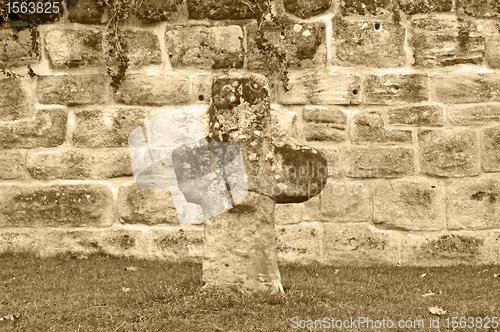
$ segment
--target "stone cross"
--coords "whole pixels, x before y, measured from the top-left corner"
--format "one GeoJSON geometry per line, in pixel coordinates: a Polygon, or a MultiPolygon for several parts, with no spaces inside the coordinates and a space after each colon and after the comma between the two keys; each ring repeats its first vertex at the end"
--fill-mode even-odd
{"type": "Polygon", "coordinates": [[[259,74],[227,74],[214,79],[212,86],[212,100],[209,111],[209,137],[192,144],[185,144],[173,150],[172,161],[180,190],[188,202],[200,204],[206,216],[215,216],[205,221],[205,233],[203,267],[203,280],[206,286],[241,291],[283,293],[275,246],[275,203],[303,202],[320,193],[327,181],[326,161],[321,153],[311,148],[284,143],[274,142],[271,133],[271,118],[268,80],[259,74]]]}

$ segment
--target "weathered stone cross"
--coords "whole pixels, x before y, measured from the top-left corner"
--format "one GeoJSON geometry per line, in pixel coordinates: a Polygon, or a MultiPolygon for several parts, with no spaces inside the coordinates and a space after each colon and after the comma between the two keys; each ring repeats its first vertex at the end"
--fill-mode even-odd
{"type": "Polygon", "coordinates": [[[205,233],[203,267],[203,280],[207,286],[214,286],[218,288],[253,292],[260,291],[283,292],[275,248],[274,215],[275,203],[303,202],[318,194],[327,183],[326,159],[317,151],[311,148],[273,142],[271,131],[271,118],[268,82],[266,78],[257,74],[229,74],[215,78],[212,85],[212,101],[209,111],[209,137],[194,144],[185,144],[175,149],[171,155],[179,187],[188,202],[200,204],[206,216],[215,216],[205,221],[205,233]],[[207,151],[208,140],[212,156],[207,151]]]}

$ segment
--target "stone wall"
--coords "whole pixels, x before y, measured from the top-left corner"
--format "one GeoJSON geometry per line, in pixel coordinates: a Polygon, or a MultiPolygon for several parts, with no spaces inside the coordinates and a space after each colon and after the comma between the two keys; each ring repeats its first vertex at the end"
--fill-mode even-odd
{"type": "MultiPolygon", "coordinates": [[[[276,0],[273,11],[292,20],[282,35],[269,25],[264,32],[269,40],[282,39],[290,62],[289,77],[291,90],[286,93],[281,82],[271,79],[275,138],[310,145],[324,152],[329,162],[329,184],[320,195],[302,204],[277,204],[276,209],[276,231],[279,260],[299,263],[425,265],[500,263],[500,6],[497,0],[276,0]]],[[[104,59],[103,35],[109,12],[94,0],[80,0],[77,6],[56,22],[40,26],[39,54],[29,51],[30,34],[23,30],[15,40],[8,25],[1,30],[0,67],[24,75],[29,64],[38,77],[0,78],[0,251],[34,250],[43,256],[68,251],[81,255],[99,251],[146,258],[199,260],[202,254],[203,225],[181,228],[169,191],[141,189],[135,184],[128,153],[128,134],[146,121],[180,106],[199,114],[204,122],[211,99],[211,78],[229,71],[266,73],[268,62],[257,49],[255,16],[242,1],[210,0],[144,0],[145,5],[164,15],[129,18],[124,28],[129,46],[130,69],[117,93],[111,89],[104,59]]]]}

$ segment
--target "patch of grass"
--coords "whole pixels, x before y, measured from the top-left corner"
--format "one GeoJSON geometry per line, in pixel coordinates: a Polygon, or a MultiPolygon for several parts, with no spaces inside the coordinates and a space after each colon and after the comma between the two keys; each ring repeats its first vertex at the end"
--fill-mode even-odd
{"type": "MultiPolygon", "coordinates": [[[[15,331],[169,331],[293,331],[291,318],[319,320],[326,316],[344,320],[353,317],[368,317],[373,320],[390,319],[396,323],[400,320],[425,320],[425,328],[418,331],[433,331],[428,325],[430,315],[428,308],[434,306],[443,308],[448,313],[440,318],[441,330],[447,330],[444,321],[448,317],[500,317],[500,277],[494,277],[500,270],[499,266],[464,266],[435,268],[387,267],[379,266],[369,267],[281,266],[282,279],[287,297],[283,299],[265,296],[226,295],[201,289],[201,265],[192,263],[174,263],[113,257],[101,254],[91,256],[67,255],[41,259],[29,254],[2,254],[0,258],[0,316],[21,313],[21,317],[13,321],[0,321],[0,330],[15,331]],[[421,297],[430,290],[437,295],[421,297]],[[124,270],[130,266],[137,266],[137,271],[124,270]]],[[[495,329],[477,329],[483,331],[495,331],[495,329]]]]}

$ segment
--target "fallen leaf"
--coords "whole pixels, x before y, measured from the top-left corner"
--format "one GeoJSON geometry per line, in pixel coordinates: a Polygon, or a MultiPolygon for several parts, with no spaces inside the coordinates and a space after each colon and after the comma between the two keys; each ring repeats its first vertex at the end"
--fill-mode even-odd
{"type": "Polygon", "coordinates": [[[128,271],[137,271],[138,270],[137,267],[132,267],[134,266],[130,267],[126,267],[125,270],[128,271]]]}
{"type": "Polygon", "coordinates": [[[431,313],[437,315],[442,315],[446,314],[446,310],[445,312],[442,308],[436,307],[430,307],[428,308],[431,313]]]}

